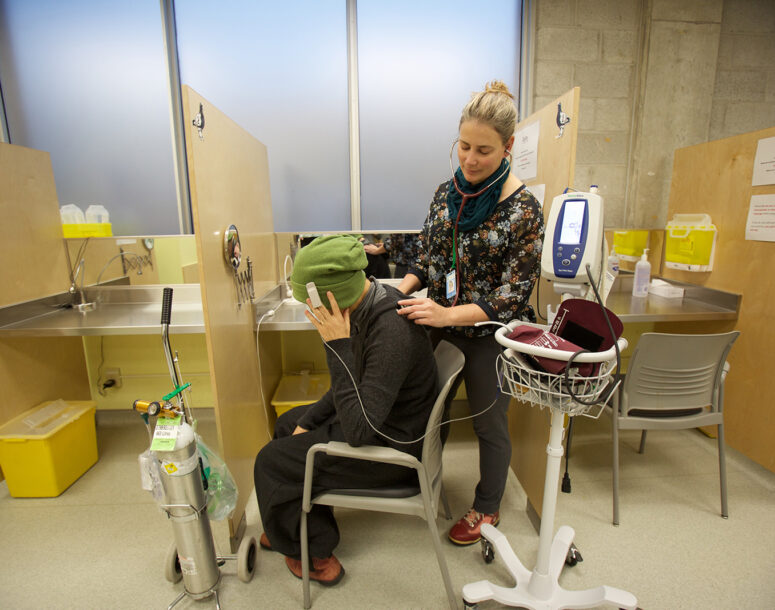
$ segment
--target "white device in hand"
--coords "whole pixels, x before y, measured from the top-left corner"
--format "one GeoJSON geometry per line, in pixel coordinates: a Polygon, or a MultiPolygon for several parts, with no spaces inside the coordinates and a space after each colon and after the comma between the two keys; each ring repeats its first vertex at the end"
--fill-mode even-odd
{"type": "Polygon", "coordinates": [[[317,308],[322,306],[322,304],[318,291],[314,282],[310,282],[306,284],[307,292],[313,309],[317,308]]]}

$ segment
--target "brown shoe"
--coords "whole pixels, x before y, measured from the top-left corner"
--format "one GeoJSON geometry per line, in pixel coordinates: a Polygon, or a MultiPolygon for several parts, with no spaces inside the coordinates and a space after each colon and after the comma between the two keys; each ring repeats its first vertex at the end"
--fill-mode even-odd
{"type": "Polygon", "coordinates": [[[472,509],[451,528],[448,535],[449,539],[455,544],[463,546],[473,544],[481,540],[481,524],[488,523],[497,526],[499,522],[499,512],[488,514],[480,513],[472,509]]]}
{"type": "Polygon", "coordinates": [[[262,549],[270,551],[272,550],[272,547],[270,542],[268,538],[264,532],[260,536],[259,540],[259,544],[262,549]]]}
{"type": "MultiPolygon", "coordinates": [[[[310,580],[316,581],[324,586],[333,586],[340,582],[345,573],[344,568],[335,556],[333,555],[324,559],[312,558],[312,565],[309,575],[310,580]]],[[[285,561],[290,571],[298,578],[302,579],[302,567],[301,560],[294,559],[286,556],[285,561]]]]}

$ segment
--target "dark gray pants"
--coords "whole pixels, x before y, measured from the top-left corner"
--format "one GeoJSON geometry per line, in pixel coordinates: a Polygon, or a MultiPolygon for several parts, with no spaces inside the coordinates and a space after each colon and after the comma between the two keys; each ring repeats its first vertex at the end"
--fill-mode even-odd
{"type": "MultiPolygon", "coordinates": [[[[300,406],[283,414],[276,422],[274,439],[259,452],[254,465],[254,481],[262,523],[273,550],[300,560],[300,522],[305,466],[307,450],[317,442],[345,441],[340,425],[335,419],[303,434],[292,435],[297,422],[309,406],[300,406]]],[[[399,484],[418,484],[415,471],[404,467],[361,460],[334,457],[318,454],[315,463],[315,472],[312,496],[336,488],[370,488],[399,484]]],[[[339,531],[331,507],[314,504],[308,516],[309,549],[311,557],[328,558],[339,542],[339,531]]]]}
{"type": "Polygon", "coordinates": [[[431,334],[434,346],[441,340],[449,341],[460,349],[465,355],[465,365],[450,392],[447,401],[445,420],[449,419],[449,407],[460,384],[465,381],[469,406],[472,416],[485,411],[495,400],[495,404],[482,415],[478,415],[471,420],[479,443],[479,461],[480,479],[476,487],[473,508],[481,513],[493,513],[499,510],[501,500],[504,493],[511,457],[511,443],[508,428],[508,408],[510,396],[500,392],[498,378],[495,366],[497,356],[503,350],[493,336],[471,338],[458,336],[441,329],[432,329],[431,334]]]}

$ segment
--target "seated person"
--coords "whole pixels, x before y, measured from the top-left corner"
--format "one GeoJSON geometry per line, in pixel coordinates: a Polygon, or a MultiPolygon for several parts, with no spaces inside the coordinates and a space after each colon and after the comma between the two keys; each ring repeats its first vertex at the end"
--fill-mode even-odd
{"type": "MultiPolygon", "coordinates": [[[[389,446],[421,458],[422,441],[406,444],[394,441],[411,441],[423,436],[438,390],[436,365],[430,340],[424,329],[396,313],[397,301],[407,297],[394,288],[365,277],[366,258],[362,243],[348,235],[321,236],[298,252],[290,279],[295,299],[308,303],[306,285],[310,280],[316,284],[323,306],[306,313],[326,344],[326,358],[331,377],[331,389],[316,403],[295,408],[278,417],[274,439],[259,452],[254,467],[255,486],[264,532],[260,540],[261,547],[282,553],[291,572],[301,579],[300,520],[306,453],[315,442],[344,441],[353,446],[368,445],[389,446]]],[[[317,455],[312,496],[330,489],[379,487],[396,484],[416,484],[416,474],[409,468],[360,460],[317,455]]],[[[328,586],[338,583],[345,570],[332,553],[340,538],[332,507],[314,504],[307,520],[311,561],[310,578],[328,586]]]]}

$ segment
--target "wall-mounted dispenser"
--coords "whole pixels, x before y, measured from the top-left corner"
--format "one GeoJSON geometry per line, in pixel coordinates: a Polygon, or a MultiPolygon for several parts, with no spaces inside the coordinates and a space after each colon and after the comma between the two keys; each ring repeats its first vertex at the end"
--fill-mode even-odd
{"type": "Polygon", "coordinates": [[[665,237],[665,266],[674,269],[697,272],[712,271],[717,231],[716,227],[712,224],[711,217],[706,214],[675,214],[672,220],[667,223],[665,237]]]}

